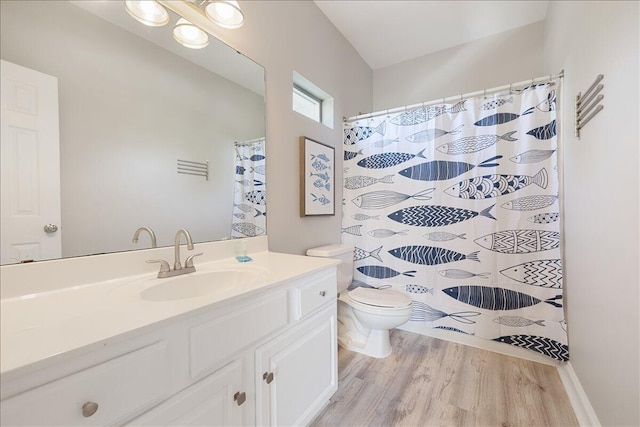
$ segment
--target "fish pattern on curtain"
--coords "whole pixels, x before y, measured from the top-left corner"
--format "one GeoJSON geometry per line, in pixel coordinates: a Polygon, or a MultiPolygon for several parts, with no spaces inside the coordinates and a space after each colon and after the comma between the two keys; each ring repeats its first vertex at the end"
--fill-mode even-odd
{"type": "Polygon", "coordinates": [[[420,328],[434,328],[472,335],[532,350],[561,361],[569,360],[563,305],[562,273],[558,174],[557,170],[556,97],[560,82],[554,81],[500,94],[431,106],[344,123],[344,205],[342,241],[355,246],[355,285],[379,288],[388,287],[407,293],[413,300],[412,322],[420,328]]]}
{"type": "Polygon", "coordinates": [[[265,234],[266,230],[266,191],[265,168],[265,138],[259,140],[235,144],[235,172],[234,199],[231,238],[253,237],[265,234]]]}

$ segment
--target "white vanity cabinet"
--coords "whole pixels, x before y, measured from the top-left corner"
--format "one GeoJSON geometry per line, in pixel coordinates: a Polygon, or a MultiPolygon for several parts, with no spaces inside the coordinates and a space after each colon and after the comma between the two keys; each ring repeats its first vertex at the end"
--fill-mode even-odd
{"type": "Polygon", "coordinates": [[[324,269],[248,293],[145,329],[132,336],[114,337],[90,351],[67,357],[57,364],[48,363],[45,367],[35,366],[24,375],[3,379],[0,407],[1,426],[24,425],[82,425],[191,426],[298,425],[308,423],[317,415],[337,389],[336,306],[336,270],[331,266],[324,269]]]}

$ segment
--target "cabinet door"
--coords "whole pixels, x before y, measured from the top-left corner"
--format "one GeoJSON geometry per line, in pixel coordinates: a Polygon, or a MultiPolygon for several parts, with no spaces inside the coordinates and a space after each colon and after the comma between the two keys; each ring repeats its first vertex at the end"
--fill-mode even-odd
{"type": "Polygon", "coordinates": [[[336,307],[333,303],[315,316],[256,350],[256,373],[258,382],[256,386],[256,411],[258,425],[290,426],[295,425],[304,425],[311,421],[324,406],[337,389],[336,307]]]}
{"type": "Polygon", "coordinates": [[[179,393],[160,405],[132,421],[129,425],[142,426],[236,426],[251,424],[254,402],[245,401],[247,395],[254,394],[243,389],[243,378],[245,374],[245,359],[238,359],[203,379],[179,393]]]}

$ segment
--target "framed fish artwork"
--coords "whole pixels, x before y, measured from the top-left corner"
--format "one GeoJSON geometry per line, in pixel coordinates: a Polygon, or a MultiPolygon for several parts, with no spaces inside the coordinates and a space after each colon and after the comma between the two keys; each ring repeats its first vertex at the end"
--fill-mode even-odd
{"type": "Polygon", "coordinates": [[[303,136],[300,139],[301,174],[300,191],[300,214],[302,217],[306,216],[327,215],[335,215],[335,151],[333,147],[327,145],[303,136]]]}

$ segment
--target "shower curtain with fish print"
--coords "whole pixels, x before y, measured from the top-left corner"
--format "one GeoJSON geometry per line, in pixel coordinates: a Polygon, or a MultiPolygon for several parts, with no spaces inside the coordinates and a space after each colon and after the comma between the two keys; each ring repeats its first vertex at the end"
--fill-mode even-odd
{"type": "Polygon", "coordinates": [[[345,123],[344,132],[344,186],[343,243],[355,245],[354,285],[396,289],[405,293],[414,300],[409,329],[435,328],[479,337],[532,350],[561,361],[569,360],[563,308],[563,298],[556,123],[556,95],[561,82],[557,80],[495,95],[424,107],[345,123]]]}
{"type": "Polygon", "coordinates": [[[253,237],[266,234],[266,193],[265,170],[265,138],[241,143],[235,143],[235,187],[232,223],[231,238],[253,237]]]}

